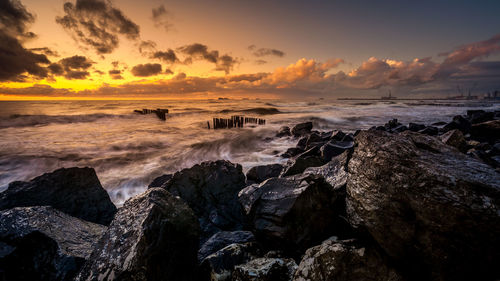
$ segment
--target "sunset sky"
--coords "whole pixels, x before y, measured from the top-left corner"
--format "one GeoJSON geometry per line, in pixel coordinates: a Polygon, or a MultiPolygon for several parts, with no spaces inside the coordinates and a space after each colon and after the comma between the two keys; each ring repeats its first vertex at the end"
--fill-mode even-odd
{"type": "Polygon", "coordinates": [[[457,88],[472,89],[476,95],[500,89],[500,1],[395,1],[225,1],[204,1],[118,0],[112,1],[90,0],[63,1],[59,0],[0,0],[0,99],[81,98],[197,98],[230,97],[377,97],[389,90],[397,96],[422,96],[457,95],[457,88]]]}

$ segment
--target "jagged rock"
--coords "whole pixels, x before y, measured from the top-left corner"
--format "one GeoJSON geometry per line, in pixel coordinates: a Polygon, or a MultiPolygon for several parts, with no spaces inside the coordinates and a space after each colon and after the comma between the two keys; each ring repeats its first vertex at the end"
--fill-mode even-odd
{"type": "Polygon", "coordinates": [[[331,160],[332,158],[337,156],[341,154],[345,151],[350,150],[352,149],[354,145],[354,141],[337,141],[333,140],[324,145],[320,148],[320,151],[322,159],[325,163],[331,160]]]}
{"type": "Polygon", "coordinates": [[[347,201],[348,216],[352,225],[369,233],[388,255],[398,261],[418,279],[453,280],[484,280],[498,278],[500,271],[496,265],[500,257],[500,214],[500,174],[486,165],[453,149],[435,138],[407,131],[397,135],[373,131],[363,131],[356,138],[357,146],[348,164],[347,201]]]}
{"type": "Polygon", "coordinates": [[[283,166],[279,164],[270,164],[268,165],[264,165],[252,167],[247,173],[246,176],[247,180],[247,184],[250,183],[250,184],[255,183],[259,183],[269,178],[279,176],[282,170],[283,170],[283,166]]]}
{"type": "Polygon", "coordinates": [[[93,246],[105,231],[105,226],[81,220],[66,214],[49,206],[35,207],[17,207],[12,209],[0,211],[0,264],[0,275],[3,280],[71,280],[91,253],[93,246]]]}
{"type": "Polygon", "coordinates": [[[398,125],[398,126],[390,130],[391,132],[396,133],[404,132],[404,131],[408,130],[408,127],[404,125],[398,125]]]}
{"type": "Polygon", "coordinates": [[[199,228],[198,222],[193,212],[181,199],[177,198],[161,188],[151,188],[144,193],[127,200],[117,213],[112,223],[97,244],[88,260],[83,267],[75,280],[134,280],[138,281],[171,280],[194,280],[196,271],[199,228]]]}
{"type": "Polygon", "coordinates": [[[320,245],[308,249],[305,254],[300,263],[293,279],[295,281],[322,281],[337,280],[341,281],[356,280],[378,280],[395,281],[404,280],[392,267],[388,266],[386,258],[379,251],[372,247],[366,247],[354,240],[348,240],[338,241],[335,239],[328,239],[320,245]]]}
{"type": "Polygon", "coordinates": [[[0,194],[0,210],[9,209],[15,207],[25,207],[32,206],[49,205],[70,215],[92,222],[107,225],[111,222],[116,211],[116,207],[111,201],[107,192],[103,189],[93,168],[75,168],[61,168],[51,173],[47,173],[35,178],[28,182],[22,182],[18,181],[10,183],[8,189],[0,194]]]}
{"type": "Polygon", "coordinates": [[[284,158],[290,158],[300,154],[301,153],[305,152],[304,151],[303,149],[295,147],[290,147],[292,148],[288,148],[286,152],[281,155],[280,156],[284,158]]]}
{"type": "Polygon", "coordinates": [[[347,181],[347,175],[348,177],[347,169],[347,165],[352,151],[346,151],[332,159],[326,164],[322,166],[318,167],[311,167],[306,169],[303,173],[304,174],[319,175],[323,177],[327,183],[331,185],[335,189],[345,188],[347,181]]]}
{"type": "Polygon", "coordinates": [[[474,139],[478,139],[483,140],[490,142],[494,142],[499,140],[500,138],[500,120],[492,120],[494,121],[490,121],[476,124],[472,125],[471,130],[471,135],[472,135],[474,139]]]}
{"type": "Polygon", "coordinates": [[[296,148],[299,148],[305,150],[306,146],[307,146],[307,142],[308,138],[309,137],[305,136],[301,138],[300,138],[298,142],[297,143],[296,148]]]}
{"type": "Polygon", "coordinates": [[[287,164],[283,169],[281,173],[281,176],[289,176],[299,174],[303,172],[306,168],[310,167],[314,167],[321,166],[325,163],[322,159],[321,157],[313,155],[303,155],[305,156],[300,156],[294,159],[290,160],[287,164]]]}
{"type": "Polygon", "coordinates": [[[301,136],[310,133],[313,127],[313,126],[312,122],[307,122],[303,123],[300,123],[294,126],[291,131],[294,136],[301,136]]]}
{"type": "Polygon", "coordinates": [[[336,232],[342,232],[345,228],[345,222],[341,217],[345,212],[345,189],[334,190],[320,175],[299,175],[285,178],[271,178],[260,184],[248,186],[239,193],[239,199],[252,224],[259,241],[267,241],[274,248],[279,248],[291,252],[304,250],[310,246],[321,241],[336,232]]]}
{"type": "Polygon", "coordinates": [[[293,259],[279,258],[258,258],[246,263],[235,267],[232,280],[237,281],[291,281],[297,268],[297,265],[293,259]]]}
{"type": "Polygon", "coordinates": [[[231,244],[210,255],[203,260],[200,266],[200,280],[223,281],[233,280],[231,278],[235,266],[246,263],[260,255],[260,247],[255,243],[250,242],[242,244],[231,244]]]}
{"type": "Polygon", "coordinates": [[[283,137],[290,136],[292,135],[289,127],[288,126],[284,126],[282,127],[281,127],[276,135],[276,137],[283,137]]]}
{"type": "Polygon", "coordinates": [[[308,137],[306,143],[306,150],[309,146],[310,147],[317,145],[317,143],[322,143],[323,141],[323,139],[321,135],[317,133],[311,133],[308,137]]]}
{"type": "Polygon", "coordinates": [[[495,116],[494,112],[487,112],[483,110],[467,110],[467,116],[472,124],[480,123],[489,121],[493,120],[495,116]]]}
{"type": "Polygon", "coordinates": [[[417,132],[422,130],[426,128],[426,126],[422,124],[413,123],[409,123],[409,127],[408,128],[410,131],[417,132]]]}
{"type": "Polygon", "coordinates": [[[465,134],[469,133],[469,132],[471,128],[471,123],[467,119],[460,115],[456,115],[458,116],[453,117],[453,121],[447,124],[442,128],[443,132],[446,132],[455,129],[457,129],[461,131],[465,134]]]}
{"type": "Polygon", "coordinates": [[[191,208],[199,219],[202,232],[201,239],[201,244],[217,232],[223,230],[228,231],[241,230],[244,225],[244,216],[240,205],[238,202],[238,192],[245,187],[245,175],[243,174],[241,165],[232,163],[224,160],[209,162],[205,162],[193,166],[193,167],[176,172],[171,179],[163,187],[174,195],[182,198],[191,208]]]}
{"type": "Polygon", "coordinates": [[[432,123],[433,126],[443,126],[447,124],[447,123],[443,121],[440,121],[432,123]]]}
{"type": "Polygon", "coordinates": [[[148,188],[155,188],[160,187],[167,182],[167,181],[171,179],[173,175],[171,174],[166,174],[155,178],[148,186],[148,188]]]}
{"type": "Polygon", "coordinates": [[[435,136],[438,135],[439,131],[438,127],[428,126],[424,129],[419,131],[419,133],[431,136],[435,136]]]}
{"type": "Polygon", "coordinates": [[[458,149],[459,151],[464,152],[466,151],[467,145],[466,141],[464,137],[464,136],[460,130],[455,129],[447,132],[439,137],[443,143],[454,147],[458,149]]]}
{"type": "Polygon", "coordinates": [[[340,131],[334,131],[332,134],[330,139],[333,140],[338,141],[342,141],[343,139],[346,135],[345,133],[339,130],[340,131]]]}
{"type": "Polygon", "coordinates": [[[255,238],[253,234],[249,231],[234,231],[230,232],[226,231],[222,231],[215,234],[202,245],[198,252],[198,260],[200,262],[208,256],[231,244],[237,243],[242,244],[248,242],[254,242],[255,238]]]}

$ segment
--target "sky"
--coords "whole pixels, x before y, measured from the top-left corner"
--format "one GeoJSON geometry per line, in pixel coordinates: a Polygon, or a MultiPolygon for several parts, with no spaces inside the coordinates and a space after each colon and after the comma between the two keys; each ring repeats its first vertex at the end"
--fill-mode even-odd
{"type": "Polygon", "coordinates": [[[0,0],[0,99],[109,99],[255,97],[263,98],[378,97],[390,91],[397,97],[426,97],[449,96],[465,93],[482,94],[500,89],[500,1],[462,1],[458,0],[410,1],[333,1],[189,0],[179,1],[145,0],[140,1],[124,0],[105,1],[101,0],[0,0]]]}

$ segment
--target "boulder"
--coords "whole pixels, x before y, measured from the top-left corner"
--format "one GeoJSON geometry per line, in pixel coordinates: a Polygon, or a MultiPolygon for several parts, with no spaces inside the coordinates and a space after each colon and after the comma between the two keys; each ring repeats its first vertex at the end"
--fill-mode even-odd
{"type": "Polygon", "coordinates": [[[356,280],[378,280],[395,281],[404,280],[393,268],[388,265],[387,260],[384,255],[373,247],[367,247],[354,240],[348,240],[338,241],[335,239],[328,239],[320,245],[308,249],[305,254],[300,263],[293,279],[295,281],[322,281],[337,280],[341,281],[356,280]]]}
{"type": "Polygon", "coordinates": [[[399,120],[397,119],[393,119],[389,121],[384,125],[384,126],[387,131],[388,129],[388,131],[393,129],[397,127],[403,125],[397,121],[399,120]]]}
{"type": "Polygon", "coordinates": [[[354,143],[353,141],[337,141],[333,140],[323,145],[320,149],[321,157],[324,162],[329,162],[332,158],[341,154],[345,151],[353,149],[354,143]]]}
{"type": "Polygon", "coordinates": [[[294,159],[290,160],[289,161],[282,171],[281,176],[289,176],[299,174],[303,172],[306,168],[310,167],[314,167],[321,166],[325,163],[322,159],[321,157],[313,155],[301,155],[294,159]]]}
{"type": "Polygon", "coordinates": [[[167,182],[167,181],[171,179],[173,175],[171,174],[166,174],[155,178],[148,186],[148,188],[155,188],[160,187],[167,182]]]}
{"type": "Polygon", "coordinates": [[[426,128],[426,126],[422,124],[413,123],[409,123],[409,127],[408,128],[410,131],[417,132],[422,130],[426,128]]]}
{"type": "Polygon", "coordinates": [[[480,123],[489,121],[493,120],[495,116],[494,112],[487,112],[483,110],[467,110],[467,116],[472,124],[480,123]]]}
{"type": "Polygon", "coordinates": [[[134,280],[138,281],[171,280],[195,280],[199,230],[198,222],[193,212],[181,199],[177,198],[161,188],[151,188],[144,193],[127,200],[117,213],[112,223],[97,244],[75,280],[134,280]]]}
{"type": "Polygon", "coordinates": [[[269,178],[279,176],[282,170],[283,170],[283,166],[279,164],[270,164],[268,165],[264,165],[252,167],[247,173],[246,176],[247,180],[247,184],[250,183],[250,184],[255,183],[259,183],[269,178]]]}
{"type": "Polygon", "coordinates": [[[343,139],[346,135],[345,133],[339,130],[340,131],[334,131],[332,134],[330,139],[336,141],[342,141],[343,139]]]}
{"type": "Polygon", "coordinates": [[[331,185],[334,190],[344,188],[345,190],[348,175],[347,170],[347,165],[351,155],[352,150],[348,150],[333,158],[326,164],[322,166],[316,167],[310,167],[306,169],[303,173],[304,174],[319,175],[323,177],[327,183],[331,185]]]}
{"type": "Polygon", "coordinates": [[[428,126],[421,130],[420,129],[419,133],[431,136],[435,136],[438,135],[439,131],[440,130],[436,127],[432,126],[428,126]]]}
{"type": "Polygon", "coordinates": [[[231,244],[210,255],[203,260],[200,266],[200,280],[223,281],[233,280],[231,278],[235,266],[246,263],[260,255],[260,248],[256,243],[250,242],[249,243],[237,244],[231,244]]]}
{"type": "Polygon", "coordinates": [[[292,148],[288,148],[286,152],[280,155],[281,157],[286,158],[290,158],[299,155],[299,154],[304,152],[304,150],[300,148],[294,147],[290,147],[292,148]]]}
{"type": "Polygon", "coordinates": [[[310,133],[313,127],[313,126],[312,122],[307,122],[303,123],[300,123],[294,126],[291,132],[295,137],[305,135],[310,133]]]}
{"type": "Polygon", "coordinates": [[[461,131],[465,134],[469,133],[469,132],[471,128],[471,124],[469,120],[460,115],[456,115],[458,116],[453,117],[453,121],[447,124],[442,128],[443,132],[446,132],[452,130],[457,129],[461,131]]]}
{"type": "Polygon", "coordinates": [[[271,248],[284,250],[294,254],[320,242],[334,233],[344,231],[345,222],[342,217],[345,213],[345,189],[334,190],[320,175],[299,175],[290,177],[269,179],[259,185],[255,184],[247,187],[239,193],[239,199],[252,225],[257,238],[264,243],[268,242],[271,248]]]}
{"type": "Polygon", "coordinates": [[[455,129],[447,132],[439,137],[443,143],[444,143],[453,147],[457,148],[460,152],[465,152],[467,147],[467,143],[464,136],[460,130],[455,129]]]}
{"type": "Polygon", "coordinates": [[[291,281],[297,268],[297,265],[293,259],[281,258],[257,258],[246,263],[235,267],[232,277],[232,280],[237,281],[291,281]]]}
{"type": "Polygon", "coordinates": [[[308,137],[306,136],[300,138],[296,145],[296,148],[299,148],[305,150],[307,146],[307,143],[308,137]]]}
{"type": "Polygon", "coordinates": [[[309,147],[315,146],[317,143],[321,143],[324,142],[322,136],[318,133],[311,133],[308,137],[306,143],[306,150],[309,147]]]}
{"type": "Polygon", "coordinates": [[[0,194],[0,210],[9,209],[15,207],[22,207],[48,205],[53,207],[72,216],[85,220],[105,225],[109,224],[113,218],[116,211],[116,207],[111,201],[107,192],[103,189],[93,168],[75,168],[61,168],[51,173],[47,173],[35,178],[28,182],[22,182],[18,181],[10,183],[8,189],[0,194]]]}
{"type": "Polygon", "coordinates": [[[242,244],[248,242],[254,242],[255,238],[252,232],[248,231],[231,231],[233,232],[226,231],[222,231],[215,234],[203,244],[200,248],[198,252],[198,260],[200,262],[208,256],[231,244],[237,243],[242,244]]]}
{"type": "Polygon", "coordinates": [[[373,131],[363,131],[356,138],[357,146],[348,164],[347,201],[348,217],[352,225],[361,230],[366,230],[390,257],[400,262],[402,266],[418,279],[453,280],[482,280],[498,278],[500,271],[496,265],[500,257],[500,213],[500,174],[490,167],[442,143],[438,139],[409,131],[396,135],[373,131]]]}
{"type": "Polygon", "coordinates": [[[199,219],[202,232],[200,242],[202,243],[218,231],[226,231],[241,230],[244,225],[244,216],[240,205],[238,202],[238,192],[246,186],[245,179],[241,165],[232,163],[224,160],[209,162],[205,162],[193,166],[193,167],[176,172],[170,180],[161,187],[172,193],[172,194],[181,198],[189,205],[199,219]]]}
{"type": "Polygon", "coordinates": [[[500,139],[500,120],[495,120],[491,121],[475,124],[471,126],[471,134],[474,139],[482,140],[494,143],[500,139]]]}
{"type": "Polygon", "coordinates": [[[282,127],[281,127],[276,135],[276,137],[283,137],[290,136],[292,135],[289,127],[288,126],[284,126],[282,127]]]}
{"type": "Polygon", "coordinates": [[[36,207],[17,207],[12,209],[0,211],[0,275],[3,280],[71,280],[91,253],[93,246],[105,231],[105,226],[81,220],[66,214],[49,206],[36,207]]]}

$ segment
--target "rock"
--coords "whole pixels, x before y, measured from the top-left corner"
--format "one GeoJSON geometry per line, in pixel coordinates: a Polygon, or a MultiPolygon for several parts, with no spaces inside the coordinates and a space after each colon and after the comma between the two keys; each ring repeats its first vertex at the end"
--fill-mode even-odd
{"type": "Polygon", "coordinates": [[[344,142],[350,142],[354,141],[354,135],[349,133],[350,134],[347,134],[343,137],[341,141],[344,142]]]}
{"type": "Polygon", "coordinates": [[[343,139],[346,135],[345,133],[339,130],[340,131],[335,131],[333,132],[331,138],[329,139],[337,141],[342,141],[343,139]]]}
{"type": "Polygon", "coordinates": [[[292,148],[288,148],[286,152],[281,155],[280,156],[284,158],[290,158],[300,154],[301,153],[305,152],[304,151],[303,149],[294,147],[290,147],[292,148]]]}
{"type": "Polygon", "coordinates": [[[282,127],[281,127],[276,135],[276,137],[283,137],[290,136],[292,135],[289,127],[288,126],[284,126],[282,127]]]}
{"type": "Polygon", "coordinates": [[[171,179],[173,175],[171,174],[166,174],[155,178],[148,186],[148,188],[155,188],[160,187],[167,182],[167,181],[171,179]]]}
{"type": "Polygon", "coordinates": [[[472,124],[480,123],[489,121],[493,120],[495,116],[494,112],[486,112],[483,110],[467,110],[467,116],[472,124]]]}
{"type": "Polygon", "coordinates": [[[408,127],[404,125],[398,125],[398,126],[392,129],[391,128],[391,132],[396,133],[404,132],[404,131],[408,130],[408,127]]]}
{"type": "Polygon", "coordinates": [[[241,230],[244,225],[244,216],[240,205],[238,202],[238,192],[246,186],[245,181],[245,175],[243,174],[241,165],[232,163],[224,160],[205,162],[193,166],[193,167],[176,172],[170,180],[162,187],[173,194],[183,199],[191,208],[199,219],[202,232],[201,237],[201,243],[205,242],[207,239],[217,232],[222,230],[227,231],[241,230]]]}
{"type": "Polygon", "coordinates": [[[291,281],[297,268],[297,265],[293,259],[279,258],[257,258],[245,264],[239,265],[235,267],[232,280],[237,281],[291,281]]]}
{"type": "Polygon", "coordinates": [[[313,126],[312,122],[307,122],[303,123],[300,123],[294,126],[291,131],[294,136],[301,136],[310,133],[313,127],[313,126]]]}
{"type": "Polygon", "coordinates": [[[301,138],[300,138],[296,146],[298,148],[305,150],[306,146],[307,148],[307,143],[308,137],[306,136],[301,138]]]}
{"type": "Polygon", "coordinates": [[[139,281],[168,280],[194,280],[195,269],[197,265],[197,254],[199,229],[198,222],[192,210],[180,199],[175,197],[162,188],[151,188],[144,193],[127,200],[117,213],[113,221],[94,249],[89,259],[82,268],[75,280],[135,280],[139,281]]]}
{"type": "Polygon", "coordinates": [[[49,205],[72,216],[85,220],[105,225],[109,224],[113,218],[116,212],[116,208],[111,201],[107,192],[103,189],[93,168],[78,168],[61,168],[51,173],[47,173],[35,178],[28,182],[22,182],[18,181],[10,183],[8,189],[0,194],[0,210],[9,209],[15,207],[25,207],[32,206],[49,205]]]}
{"type": "Polygon", "coordinates": [[[471,134],[474,139],[482,140],[494,143],[500,139],[500,120],[492,120],[494,121],[490,121],[476,124],[472,125],[471,130],[471,134]]]}
{"type": "Polygon", "coordinates": [[[403,125],[397,121],[399,120],[397,119],[393,119],[389,121],[384,125],[384,126],[386,130],[391,130],[401,125],[403,125]]]}
{"type": "Polygon", "coordinates": [[[317,133],[311,133],[307,139],[306,146],[306,150],[307,150],[315,146],[320,146],[327,141],[324,141],[321,135],[317,133]]]}
{"type": "Polygon", "coordinates": [[[320,175],[324,178],[326,182],[332,186],[334,190],[345,188],[347,181],[347,177],[348,175],[347,170],[347,166],[352,150],[348,150],[333,158],[326,164],[322,166],[318,167],[311,167],[306,169],[302,174],[320,175]]]}
{"type": "Polygon", "coordinates": [[[321,176],[313,175],[300,175],[283,178],[271,178],[260,184],[248,186],[239,193],[239,200],[250,220],[258,240],[269,243],[273,249],[280,248],[286,251],[292,252],[304,250],[330,236],[336,232],[340,232],[345,229],[345,221],[341,217],[345,212],[345,189],[334,190],[321,176]]]}
{"type": "Polygon", "coordinates": [[[447,124],[447,123],[443,121],[440,121],[432,123],[433,126],[443,126],[447,124]]]}
{"type": "Polygon", "coordinates": [[[354,143],[353,141],[331,141],[321,147],[320,150],[321,155],[322,159],[325,163],[329,161],[334,157],[343,153],[344,151],[353,149],[354,143]]]}
{"type": "Polygon", "coordinates": [[[0,275],[3,280],[71,280],[91,253],[93,246],[105,231],[105,226],[81,220],[66,214],[49,206],[35,207],[17,207],[12,209],[0,211],[0,243],[2,250],[0,254],[0,275]]]}
{"type": "Polygon", "coordinates": [[[320,156],[304,156],[302,157],[298,157],[289,161],[282,171],[281,176],[289,176],[299,174],[303,172],[306,168],[311,167],[316,167],[321,166],[325,163],[320,156]]]}
{"type": "Polygon", "coordinates": [[[409,123],[409,127],[408,128],[410,131],[417,132],[422,130],[426,128],[426,126],[422,124],[413,123],[409,123]]]}
{"type": "Polygon", "coordinates": [[[500,276],[500,269],[495,265],[500,259],[500,214],[500,174],[486,165],[444,144],[435,138],[407,131],[397,135],[373,131],[363,131],[356,138],[357,146],[348,165],[349,176],[347,184],[347,212],[351,224],[361,230],[366,230],[390,257],[399,262],[417,279],[456,280],[485,280],[500,276]]]}
{"type": "Polygon", "coordinates": [[[247,180],[247,184],[250,183],[259,183],[269,178],[279,176],[282,170],[283,170],[283,166],[279,164],[270,164],[268,165],[264,165],[252,167],[247,173],[246,176],[247,180]]]}
{"type": "Polygon", "coordinates": [[[448,132],[440,136],[441,141],[446,144],[456,148],[461,152],[465,152],[467,147],[467,144],[465,139],[464,136],[460,130],[455,129],[455,130],[448,131],[448,132]]]}
{"type": "Polygon", "coordinates": [[[455,129],[457,129],[461,131],[465,134],[469,133],[469,132],[471,128],[471,124],[467,119],[460,115],[456,115],[458,116],[453,117],[453,121],[447,124],[442,128],[443,132],[446,132],[455,129]]]}
{"type": "Polygon", "coordinates": [[[231,277],[235,266],[245,263],[256,258],[260,254],[260,250],[257,244],[252,242],[241,244],[231,244],[223,248],[215,253],[210,255],[203,260],[200,266],[200,272],[201,280],[222,281],[227,281],[232,280],[231,277]]]}
{"type": "Polygon", "coordinates": [[[366,247],[354,240],[335,241],[337,239],[330,239],[325,241],[320,245],[308,249],[305,254],[300,263],[293,279],[295,281],[313,281],[346,280],[384,280],[391,281],[404,280],[394,269],[387,265],[387,260],[383,255],[373,247],[366,247]]]}
{"type": "Polygon", "coordinates": [[[226,231],[222,231],[215,234],[202,245],[198,252],[198,260],[200,262],[208,256],[231,244],[237,243],[242,244],[248,242],[254,242],[255,238],[253,234],[249,231],[236,231],[230,232],[226,231]]]}
{"type": "Polygon", "coordinates": [[[419,133],[431,136],[435,136],[438,135],[439,131],[438,127],[428,126],[424,129],[419,131],[419,133]]]}

